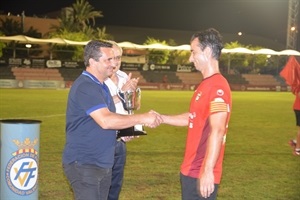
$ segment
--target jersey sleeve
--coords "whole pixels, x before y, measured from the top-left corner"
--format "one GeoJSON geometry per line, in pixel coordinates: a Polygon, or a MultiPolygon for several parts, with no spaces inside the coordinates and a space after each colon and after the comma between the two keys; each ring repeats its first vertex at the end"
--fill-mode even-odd
{"type": "Polygon", "coordinates": [[[230,91],[229,91],[225,88],[227,87],[217,86],[211,89],[210,100],[210,113],[225,112],[229,112],[230,98],[230,91]]]}

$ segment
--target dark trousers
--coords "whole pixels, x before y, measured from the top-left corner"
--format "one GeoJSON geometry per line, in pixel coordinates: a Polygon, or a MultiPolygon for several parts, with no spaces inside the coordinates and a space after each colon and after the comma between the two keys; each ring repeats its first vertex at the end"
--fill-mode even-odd
{"type": "Polygon", "coordinates": [[[112,181],[111,186],[109,192],[108,200],[117,200],[119,199],[119,195],[121,191],[123,181],[125,162],[126,164],[126,143],[121,140],[116,142],[115,151],[114,165],[112,169],[112,181]]]}
{"type": "Polygon", "coordinates": [[[217,198],[217,194],[218,186],[219,185],[215,184],[215,189],[213,193],[207,198],[202,197],[199,190],[198,189],[198,179],[186,176],[181,173],[180,174],[180,178],[182,194],[182,200],[214,200],[217,198]]]}
{"type": "Polygon", "coordinates": [[[93,165],[80,165],[75,162],[71,164],[64,164],[63,166],[66,176],[69,181],[74,193],[75,200],[107,200],[109,189],[111,182],[111,169],[101,168],[97,166],[93,165]]]}

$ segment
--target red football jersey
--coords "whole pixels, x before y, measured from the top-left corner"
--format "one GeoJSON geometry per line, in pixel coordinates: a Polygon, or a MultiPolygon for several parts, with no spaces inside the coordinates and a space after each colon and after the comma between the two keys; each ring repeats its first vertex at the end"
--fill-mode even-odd
{"type": "Polygon", "coordinates": [[[186,145],[185,153],[183,162],[181,166],[181,173],[187,176],[195,178],[199,178],[203,166],[204,166],[207,143],[210,134],[209,117],[212,113],[221,112],[227,112],[228,114],[226,127],[226,131],[224,135],[224,139],[218,159],[214,169],[215,183],[218,184],[220,183],[222,172],[222,166],[224,154],[226,134],[230,117],[232,104],[231,93],[230,87],[226,79],[220,74],[216,74],[204,79],[200,84],[194,94],[191,100],[190,106],[189,117],[189,124],[186,145]]]}

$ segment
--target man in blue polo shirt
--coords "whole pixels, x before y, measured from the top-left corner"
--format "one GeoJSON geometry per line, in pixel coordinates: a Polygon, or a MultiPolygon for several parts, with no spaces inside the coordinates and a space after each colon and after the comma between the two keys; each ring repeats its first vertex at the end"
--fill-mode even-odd
{"type": "Polygon", "coordinates": [[[98,41],[94,40],[89,42],[84,49],[84,62],[86,69],[75,81],[72,86],[69,93],[66,114],[66,142],[63,154],[63,166],[65,174],[71,185],[76,200],[107,200],[109,189],[111,182],[112,167],[114,162],[114,154],[116,138],[116,130],[130,127],[139,124],[143,124],[149,127],[153,128],[159,125],[162,121],[161,117],[156,113],[151,111],[147,113],[131,115],[123,115],[115,113],[115,106],[108,88],[104,82],[113,73],[113,69],[116,64],[115,57],[111,43],[103,41],[98,41]]]}

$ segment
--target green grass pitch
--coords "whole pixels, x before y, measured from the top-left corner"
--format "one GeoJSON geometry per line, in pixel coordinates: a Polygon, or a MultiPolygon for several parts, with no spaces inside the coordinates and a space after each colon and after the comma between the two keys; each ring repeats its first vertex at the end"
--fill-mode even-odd
{"type": "MultiPolygon", "coordinates": [[[[288,145],[288,140],[296,136],[296,129],[294,113],[292,107],[294,96],[288,92],[233,92],[233,109],[227,138],[222,180],[218,194],[218,200],[293,200],[300,199],[300,158],[292,155],[292,150],[288,145]]],[[[73,199],[70,187],[62,171],[61,158],[65,140],[65,113],[68,90],[16,89],[0,89],[0,119],[32,119],[41,120],[39,160],[39,200],[69,200],[73,199]]],[[[124,182],[120,200],[180,200],[179,168],[183,157],[187,127],[177,127],[162,125],[154,129],[145,128],[148,134],[127,143],[127,161],[124,182]]],[[[152,109],[158,112],[166,114],[175,114],[188,111],[192,91],[142,91],[142,107],[136,113],[148,111],[152,109]]]]}

